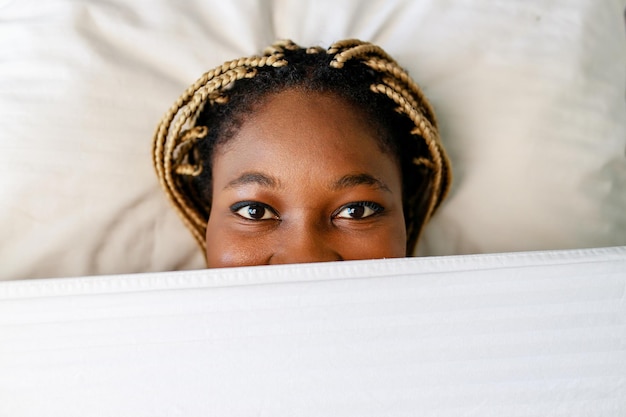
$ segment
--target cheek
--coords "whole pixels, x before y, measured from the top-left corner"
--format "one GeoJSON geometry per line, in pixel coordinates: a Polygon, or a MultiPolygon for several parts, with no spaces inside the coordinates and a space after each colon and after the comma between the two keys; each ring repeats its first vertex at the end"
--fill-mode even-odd
{"type": "Polygon", "coordinates": [[[206,255],[208,268],[247,266],[261,265],[266,263],[265,259],[270,256],[266,253],[267,246],[260,239],[246,239],[230,231],[210,220],[207,225],[206,240],[206,255]]]}
{"type": "Polygon", "coordinates": [[[373,241],[376,246],[379,250],[381,254],[385,252],[385,256],[378,256],[381,257],[407,257],[406,246],[407,246],[406,237],[406,228],[403,214],[400,209],[393,217],[393,220],[387,229],[386,228],[383,234],[373,241]]]}
{"type": "Polygon", "coordinates": [[[403,215],[399,214],[377,227],[374,227],[368,230],[360,230],[353,232],[346,230],[338,230],[333,233],[332,238],[332,245],[344,260],[358,260],[406,257],[406,232],[403,215]]]}
{"type": "MultiPolygon", "coordinates": [[[[360,252],[356,252],[349,258],[356,259],[371,259],[394,258],[406,257],[406,232],[403,220],[376,233],[362,237],[360,244],[360,252]]],[[[350,246],[346,245],[346,252],[350,246]]],[[[356,245],[352,246],[356,249],[356,245]]]]}
{"type": "Polygon", "coordinates": [[[392,247],[394,251],[394,257],[407,257],[407,236],[404,218],[402,220],[398,226],[394,235],[394,243],[392,247]]]}

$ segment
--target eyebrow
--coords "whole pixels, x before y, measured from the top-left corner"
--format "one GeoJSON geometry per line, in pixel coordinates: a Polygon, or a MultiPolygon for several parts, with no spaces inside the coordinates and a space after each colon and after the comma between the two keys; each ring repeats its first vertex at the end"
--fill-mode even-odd
{"type": "Polygon", "coordinates": [[[255,184],[263,187],[270,188],[279,188],[280,184],[279,181],[272,177],[264,174],[260,172],[246,172],[235,179],[229,182],[223,189],[235,188],[239,186],[251,184],[255,184]]]}
{"type": "Polygon", "coordinates": [[[375,177],[369,174],[361,173],[357,174],[346,175],[342,177],[333,184],[331,188],[336,191],[348,188],[362,185],[366,185],[389,192],[391,192],[390,188],[382,181],[375,177]]]}

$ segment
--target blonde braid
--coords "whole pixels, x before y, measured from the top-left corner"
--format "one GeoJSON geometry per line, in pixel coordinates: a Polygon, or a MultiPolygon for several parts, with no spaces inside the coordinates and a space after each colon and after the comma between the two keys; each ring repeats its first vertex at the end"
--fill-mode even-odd
{"type": "Polygon", "coordinates": [[[391,62],[378,59],[370,59],[364,64],[377,71],[391,75],[391,77],[387,77],[385,78],[395,84],[394,89],[395,90],[407,95],[417,97],[418,101],[415,102],[416,106],[424,111],[425,115],[432,121],[433,125],[437,126],[434,110],[420,88],[404,69],[398,66],[395,62],[391,62]]]}

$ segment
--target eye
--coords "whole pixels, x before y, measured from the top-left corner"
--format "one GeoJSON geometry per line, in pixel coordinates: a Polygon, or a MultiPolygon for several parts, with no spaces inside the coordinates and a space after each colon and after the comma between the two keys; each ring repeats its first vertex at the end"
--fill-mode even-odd
{"type": "Polygon", "coordinates": [[[264,204],[255,202],[242,202],[231,206],[231,211],[239,216],[249,220],[264,220],[277,219],[278,217],[275,211],[270,207],[264,204]]]}
{"type": "Polygon", "coordinates": [[[353,219],[357,220],[366,218],[384,211],[384,208],[378,204],[373,202],[364,201],[362,202],[357,202],[348,204],[340,208],[336,215],[334,217],[338,218],[353,219]]]}

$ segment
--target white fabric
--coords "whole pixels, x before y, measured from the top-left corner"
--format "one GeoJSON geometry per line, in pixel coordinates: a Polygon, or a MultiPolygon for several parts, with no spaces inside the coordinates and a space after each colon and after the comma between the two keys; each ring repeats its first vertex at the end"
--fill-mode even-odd
{"type": "Polygon", "coordinates": [[[203,257],[159,190],[150,162],[151,137],[158,120],[183,90],[205,71],[229,59],[254,54],[278,38],[288,37],[303,45],[328,43],[351,36],[378,43],[401,62],[424,88],[437,110],[443,139],[452,158],[455,180],[450,197],[426,231],[418,253],[433,255],[626,245],[626,104],[626,38],[623,18],[624,0],[525,0],[445,1],[359,0],[194,1],[138,0],[134,1],[2,0],[0,8],[0,279],[70,276],[155,271],[203,267],[203,257]]]}
{"type": "Polygon", "coordinates": [[[606,249],[421,258],[96,277],[0,282],[0,415],[15,417],[43,416],[360,416],[500,416],[624,417],[626,410],[626,246],[606,249]]]}

